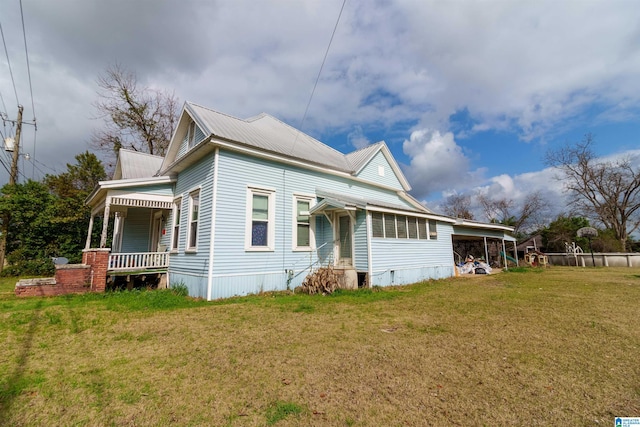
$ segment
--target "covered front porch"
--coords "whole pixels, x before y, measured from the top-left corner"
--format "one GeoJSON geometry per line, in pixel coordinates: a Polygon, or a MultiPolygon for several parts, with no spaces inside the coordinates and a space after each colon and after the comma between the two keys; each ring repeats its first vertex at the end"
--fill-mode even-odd
{"type": "Polygon", "coordinates": [[[88,200],[92,210],[89,224],[85,249],[98,248],[102,249],[109,248],[109,256],[107,274],[112,276],[123,275],[166,273],[169,263],[169,236],[167,232],[167,222],[170,217],[173,205],[172,191],[168,185],[158,185],[157,179],[143,185],[138,181],[136,187],[125,189],[121,187],[107,188],[100,186],[88,200]],[[94,233],[94,224],[100,224],[101,228],[98,239],[94,233]]]}

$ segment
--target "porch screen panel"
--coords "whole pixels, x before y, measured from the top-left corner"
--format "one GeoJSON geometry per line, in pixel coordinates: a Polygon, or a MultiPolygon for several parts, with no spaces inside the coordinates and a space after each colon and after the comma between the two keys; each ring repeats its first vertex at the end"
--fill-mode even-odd
{"type": "Polygon", "coordinates": [[[429,239],[436,240],[437,238],[437,230],[436,221],[431,219],[428,221],[429,227],[429,239]]]}
{"type": "Polygon", "coordinates": [[[385,237],[388,238],[396,238],[396,228],[395,215],[391,214],[384,214],[385,237]]]}
{"type": "Polygon", "coordinates": [[[396,215],[397,223],[397,237],[400,238],[407,238],[407,217],[398,215],[397,217],[396,215]]]}
{"type": "Polygon", "coordinates": [[[252,240],[251,242],[252,246],[268,246],[268,196],[255,194],[253,195],[252,212],[252,240]]]}
{"type": "Polygon", "coordinates": [[[373,212],[372,215],[372,236],[375,237],[384,237],[383,214],[379,212],[373,212]]]}
{"type": "Polygon", "coordinates": [[[345,258],[351,258],[352,254],[351,236],[350,227],[350,218],[347,216],[342,216],[339,218],[340,236],[340,257],[345,258]]]}
{"type": "Polygon", "coordinates": [[[408,217],[408,237],[411,239],[416,239],[418,238],[417,219],[418,218],[412,217],[408,217]]]}
{"type": "Polygon", "coordinates": [[[426,220],[425,218],[418,218],[418,227],[419,239],[428,239],[426,220]]]}

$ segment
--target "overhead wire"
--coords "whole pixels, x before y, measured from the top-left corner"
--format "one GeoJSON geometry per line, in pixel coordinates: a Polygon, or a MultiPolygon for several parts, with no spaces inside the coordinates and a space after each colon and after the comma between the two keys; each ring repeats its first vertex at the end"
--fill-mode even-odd
{"type": "Polygon", "coordinates": [[[306,107],[304,113],[300,126],[302,128],[306,119],[307,114],[318,84],[324,66],[329,52],[336,32],[347,0],[343,0],[343,3],[339,14],[334,27],[331,37],[324,56],[317,76],[308,102],[306,107]]]}
{"type": "Polygon", "coordinates": [[[17,105],[21,104],[20,103],[19,100],[16,86],[15,81],[13,74],[9,56],[5,38],[4,35],[1,22],[0,23],[0,34],[2,37],[5,53],[13,86],[14,92],[16,99],[17,105]]]}
{"type": "Polygon", "coordinates": [[[23,35],[25,51],[28,79],[30,92],[34,125],[36,120],[34,101],[33,95],[32,82],[30,70],[30,67],[28,51],[26,35],[26,31],[24,21],[24,17],[22,4],[22,0],[20,0],[20,9],[23,35]]]}
{"type": "Polygon", "coordinates": [[[296,137],[292,146],[291,152],[293,152],[299,135],[303,128],[304,123],[306,119],[310,105],[314,96],[316,89],[324,67],[329,52],[336,32],[344,9],[346,4],[347,0],[343,0],[342,6],[339,13],[326,50],[323,59],[317,76],[310,96],[307,104],[301,121],[299,126],[299,130],[296,134],[296,137]]]}
{"type": "MultiPolygon", "coordinates": [[[[35,159],[36,155],[37,137],[37,126],[35,108],[33,93],[32,82],[30,70],[30,66],[28,50],[27,44],[26,31],[24,20],[24,16],[22,4],[22,0],[20,0],[20,9],[22,26],[26,61],[28,78],[30,93],[32,107],[33,119],[34,130],[33,151],[33,158],[35,159]]],[[[35,174],[35,163],[32,163],[32,180],[35,174]]]]}

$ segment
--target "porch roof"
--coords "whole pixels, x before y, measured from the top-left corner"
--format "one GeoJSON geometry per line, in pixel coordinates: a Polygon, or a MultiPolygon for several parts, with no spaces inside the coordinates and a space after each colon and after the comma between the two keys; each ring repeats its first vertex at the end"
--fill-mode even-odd
{"type": "Polygon", "coordinates": [[[315,214],[327,211],[336,210],[351,210],[364,209],[383,210],[407,212],[426,214],[428,216],[428,209],[420,210],[413,207],[381,201],[373,199],[367,199],[354,196],[330,192],[318,189],[316,191],[317,196],[324,199],[310,209],[310,214],[315,214]]]}

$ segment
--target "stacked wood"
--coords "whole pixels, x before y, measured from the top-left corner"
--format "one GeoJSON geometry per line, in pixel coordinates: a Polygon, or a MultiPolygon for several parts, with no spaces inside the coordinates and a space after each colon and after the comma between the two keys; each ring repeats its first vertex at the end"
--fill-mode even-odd
{"type": "Polygon", "coordinates": [[[316,294],[332,294],[339,286],[339,277],[333,269],[332,267],[322,267],[308,275],[304,280],[298,290],[303,293],[306,293],[311,295],[316,294]]]}

